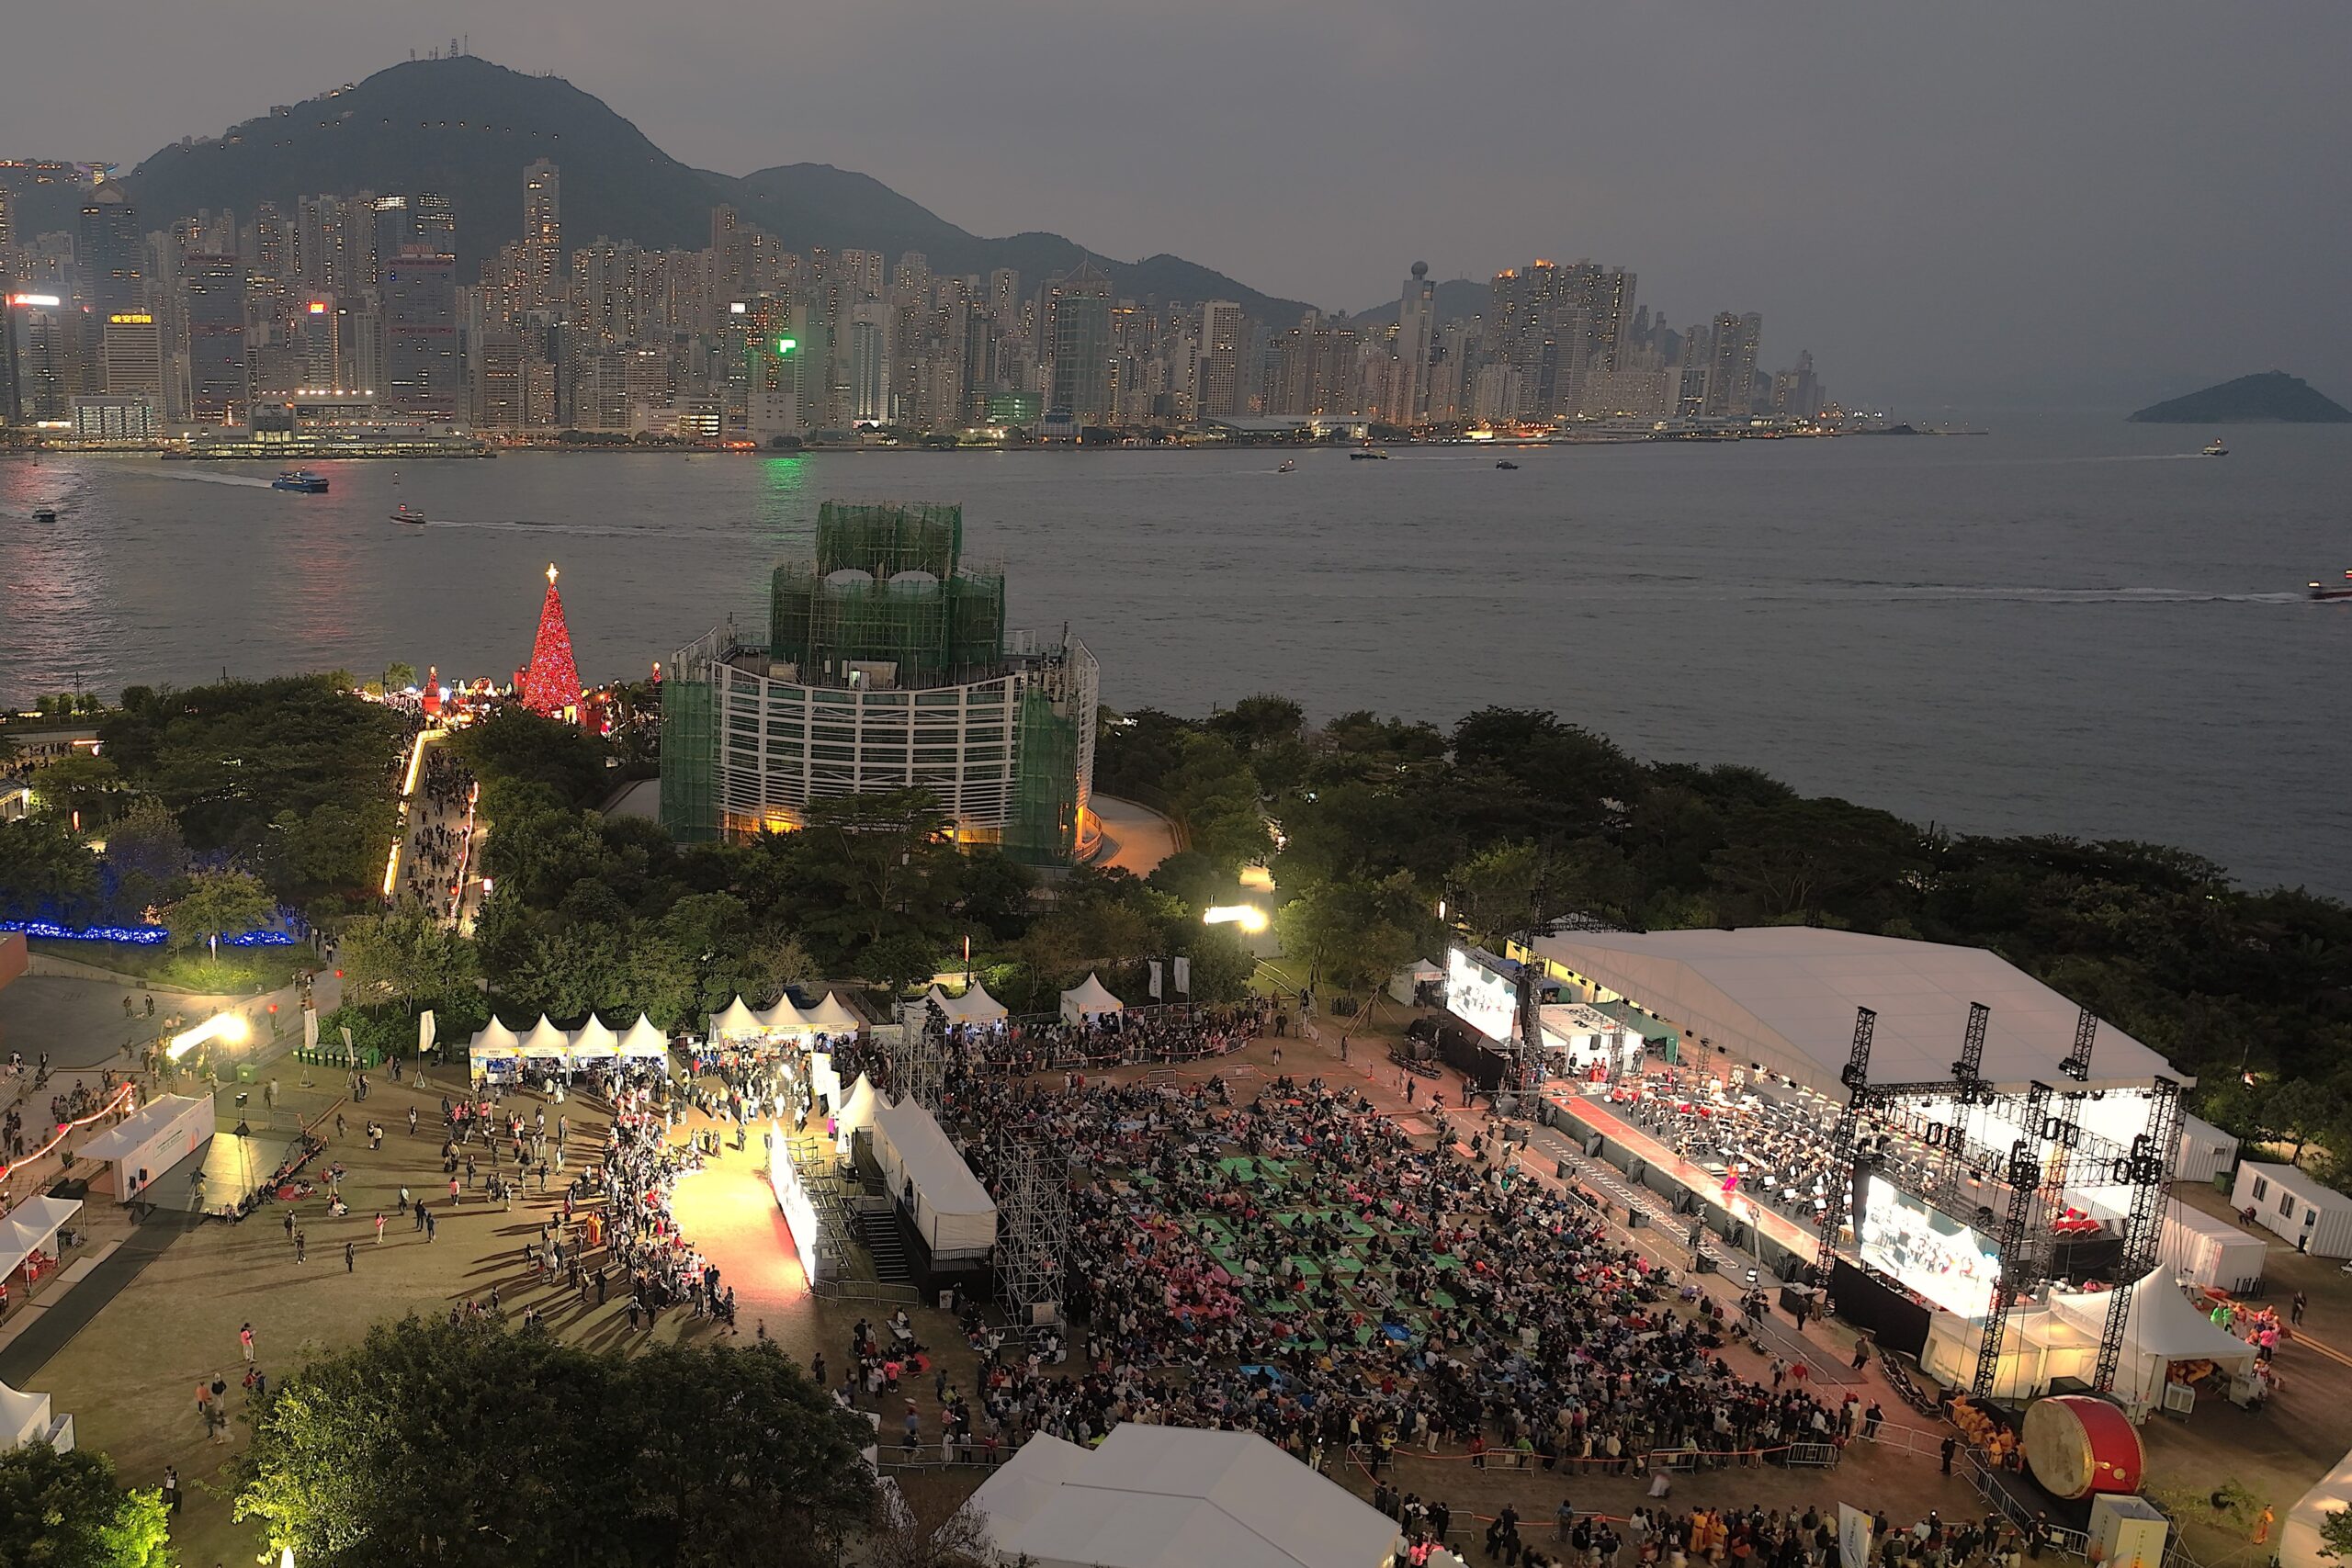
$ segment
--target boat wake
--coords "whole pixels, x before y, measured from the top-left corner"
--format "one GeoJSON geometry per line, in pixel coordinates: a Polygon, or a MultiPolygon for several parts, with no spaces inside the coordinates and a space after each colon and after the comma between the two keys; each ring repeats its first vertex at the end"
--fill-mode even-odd
{"type": "Polygon", "coordinates": [[[209,472],[175,466],[164,468],[158,470],[164,478],[245,488],[272,489],[273,485],[270,479],[233,474],[209,472]]]}
{"type": "Polygon", "coordinates": [[[545,523],[523,519],[511,520],[427,518],[409,525],[423,527],[592,537],[636,537],[662,532],[659,530],[545,523]]]}

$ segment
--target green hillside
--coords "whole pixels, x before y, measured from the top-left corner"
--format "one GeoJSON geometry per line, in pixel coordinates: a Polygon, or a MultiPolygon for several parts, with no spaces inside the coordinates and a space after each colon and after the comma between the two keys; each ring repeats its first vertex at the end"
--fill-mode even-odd
{"type": "Polygon", "coordinates": [[[2298,378],[2278,371],[2246,376],[2137,411],[2129,416],[2130,423],[2205,424],[2267,423],[2352,423],[2352,412],[2298,378]]]}

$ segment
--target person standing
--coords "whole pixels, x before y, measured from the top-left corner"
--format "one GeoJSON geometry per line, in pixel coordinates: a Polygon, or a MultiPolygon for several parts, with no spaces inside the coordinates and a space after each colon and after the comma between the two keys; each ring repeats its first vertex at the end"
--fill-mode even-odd
{"type": "Polygon", "coordinates": [[[175,1515],[181,1511],[181,1490],[175,1467],[167,1465],[164,1472],[162,1486],[162,1499],[169,1512],[175,1515]]]}
{"type": "Polygon", "coordinates": [[[347,1275],[356,1272],[356,1256],[354,1243],[346,1238],[344,1249],[347,1275]]]}
{"type": "Polygon", "coordinates": [[[1946,1434],[1940,1444],[1940,1464],[1941,1473],[1946,1476],[1951,1475],[1953,1461],[1958,1446],[1955,1436],[1946,1434]]]}
{"type": "Polygon", "coordinates": [[[249,1367],[255,1362],[255,1337],[251,1324],[247,1322],[242,1325],[239,1335],[243,1359],[249,1367]]]}
{"type": "Polygon", "coordinates": [[[2300,1325],[2303,1321],[2307,1304],[2307,1294],[2299,1289],[2291,1298],[2290,1321],[2291,1325],[2300,1325]]]}
{"type": "Polygon", "coordinates": [[[295,1259],[299,1266],[306,1262],[307,1235],[306,1231],[298,1229],[294,1235],[295,1250],[295,1259]]]}
{"type": "Polygon", "coordinates": [[[379,1247],[382,1246],[386,1219],[382,1212],[379,1211],[374,1217],[375,1244],[379,1247]]]}

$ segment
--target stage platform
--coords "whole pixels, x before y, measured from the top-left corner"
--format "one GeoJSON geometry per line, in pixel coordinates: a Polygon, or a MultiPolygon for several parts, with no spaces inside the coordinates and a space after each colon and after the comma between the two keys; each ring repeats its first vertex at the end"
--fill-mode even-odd
{"type": "Polygon", "coordinates": [[[160,1210],[187,1213],[219,1213],[224,1206],[232,1207],[265,1184],[299,1145],[300,1134],[265,1131],[243,1134],[220,1131],[146,1187],[140,1199],[160,1210]]]}
{"type": "Polygon", "coordinates": [[[1633,1159],[1645,1168],[1641,1181],[1652,1190],[1670,1198],[1678,1190],[1697,1201],[1710,1229],[1728,1237],[1731,1225],[1752,1224],[1764,1243],[1767,1258],[1775,1272],[1787,1276],[1791,1260],[1810,1264],[1818,1252],[1816,1232],[1744,1195],[1735,1194],[1736,1209],[1726,1200],[1721,1175],[1679,1156],[1618,1113],[1604,1100],[1548,1089],[1544,1096],[1558,1126],[1564,1118],[1586,1137],[1597,1134],[1604,1142],[1603,1157],[1623,1172],[1633,1159]]]}

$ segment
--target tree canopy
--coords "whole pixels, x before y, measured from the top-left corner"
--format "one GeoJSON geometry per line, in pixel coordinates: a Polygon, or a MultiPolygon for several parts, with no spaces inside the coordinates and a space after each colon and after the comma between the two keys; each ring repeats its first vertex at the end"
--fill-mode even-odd
{"type": "Polygon", "coordinates": [[[168,1568],[167,1515],[158,1490],[125,1491],[117,1486],[112,1461],[101,1452],[81,1449],[62,1452],[42,1442],[0,1451],[0,1568],[168,1568]]]}
{"type": "Polygon", "coordinates": [[[271,1551],[291,1546],[299,1562],[320,1568],[390,1568],[424,1561],[462,1568],[732,1567],[752,1560],[796,1566],[836,1563],[842,1531],[867,1517],[873,1479],[858,1452],[862,1440],[803,1372],[773,1347],[648,1345],[628,1359],[564,1344],[537,1327],[514,1333],[497,1320],[425,1321],[413,1317],[372,1327],[362,1343],[312,1363],[277,1384],[253,1416],[253,1442],[241,1461],[235,1517],[260,1520],[271,1551]]]}

